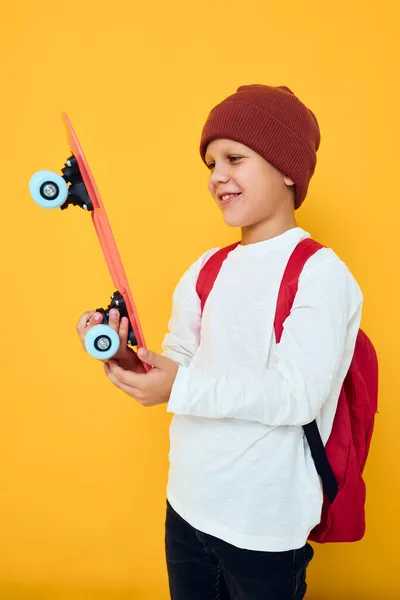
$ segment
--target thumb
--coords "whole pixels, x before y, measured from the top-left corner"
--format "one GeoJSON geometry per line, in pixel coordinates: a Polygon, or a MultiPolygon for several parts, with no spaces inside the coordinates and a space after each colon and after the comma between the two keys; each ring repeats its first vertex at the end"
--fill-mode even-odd
{"type": "Polygon", "coordinates": [[[157,368],[162,369],[166,367],[168,363],[166,357],[163,356],[145,348],[138,348],[138,357],[144,362],[152,366],[157,368]]]}

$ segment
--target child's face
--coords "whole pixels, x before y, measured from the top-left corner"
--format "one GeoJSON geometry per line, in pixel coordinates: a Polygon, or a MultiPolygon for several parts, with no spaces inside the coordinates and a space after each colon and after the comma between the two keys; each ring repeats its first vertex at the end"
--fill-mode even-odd
{"type": "Polygon", "coordinates": [[[277,170],[260,155],[243,144],[227,139],[217,139],[210,142],[207,148],[205,159],[210,172],[208,183],[209,190],[214,199],[223,212],[226,223],[231,226],[244,227],[249,227],[266,222],[277,216],[281,216],[283,211],[294,213],[294,195],[293,188],[294,182],[277,170]],[[229,198],[224,198],[223,195],[230,192],[240,194],[229,198]]]}

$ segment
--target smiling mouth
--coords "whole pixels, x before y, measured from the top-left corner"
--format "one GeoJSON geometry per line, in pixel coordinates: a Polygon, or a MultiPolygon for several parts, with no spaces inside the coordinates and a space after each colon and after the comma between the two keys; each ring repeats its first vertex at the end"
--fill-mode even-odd
{"type": "Polygon", "coordinates": [[[220,204],[223,206],[225,206],[232,203],[235,200],[241,196],[241,193],[236,193],[234,194],[229,194],[223,195],[220,199],[220,204]]]}

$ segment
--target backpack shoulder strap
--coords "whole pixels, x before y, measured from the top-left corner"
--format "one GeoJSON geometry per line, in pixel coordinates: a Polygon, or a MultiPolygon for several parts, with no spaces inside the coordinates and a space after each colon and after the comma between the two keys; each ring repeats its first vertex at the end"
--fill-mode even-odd
{"type": "MultiPolygon", "coordinates": [[[[297,245],[290,258],[286,267],[279,291],[274,325],[276,341],[278,344],[282,336],[284,322],[289,317],[291,310],[298,288],[299,278],[306,263],[317,251],[325,246],[307,237],[297,245]]],[[[328,460],[323,442],[318,429],[316,420],[302,427],[304,431],[316,469],[321,479],[324,490],[328,499],[332,504],[337,494],[338,488],[335,476],[328,460]]]]}
{"type": "Polygon", "coordinates": [[[205,263],[201,269],[197,279],[196,290],[201,302],[201,312],[203,312],[204,306],[224,261],[232,250],[237,247],[240,242],[235,243],[216,251],[205,263]]]}
{"type": "Polygon", "coordinates": [[[291,310],[298,288],[298,282],[302,271],[308,259],[324,246],[310,238],[306,238],[298,244],[292,253],[286,267],[281,283],[278,298],[274,324],[276,342],[279,343],[283,332],[283,326],[285,321],[290,314],[291,310]]]}

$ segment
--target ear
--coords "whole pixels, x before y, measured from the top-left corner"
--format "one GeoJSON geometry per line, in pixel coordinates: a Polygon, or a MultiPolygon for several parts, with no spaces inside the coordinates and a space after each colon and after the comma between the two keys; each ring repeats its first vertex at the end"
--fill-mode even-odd
{"type": "Polygon", "coordinates": [[[287,176],[285,175],[284,177],[284,181],[287,186],[294,186],[295,184],[292,179],[291,179],[287,176]]]}

